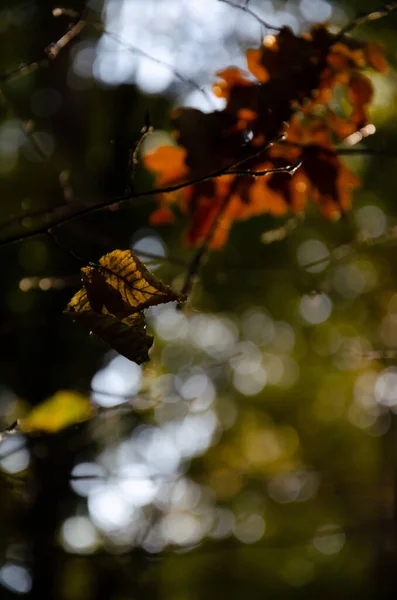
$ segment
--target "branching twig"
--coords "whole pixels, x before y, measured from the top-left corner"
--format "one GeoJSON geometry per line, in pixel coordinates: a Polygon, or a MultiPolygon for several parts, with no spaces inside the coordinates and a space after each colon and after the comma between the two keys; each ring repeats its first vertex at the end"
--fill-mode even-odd
{"type": "Polygon", "coordinates": [[[286,173],[292,176],[299,169],[302,164],[302,161],[298,161],[292,165],[288,165],[284,167],[264,170],[259,171],[234,169],[228,171],[224,174],[243,175],[247,175],[251,176],[255,178],[260,177],[274,173],[286,173]]]}
{"type": "MultiPolygon", "coordinates": [[[[70,26],[67,32],[56,42],[49,45],[41,56],[27,62],[21,64],[17,67],[6,73],[0,74],[0,83],[7,83],[18,77],[27,75],[38,69],[48,65],[49,61],[56,58],[61,50],[74,38],[78,36],[82,31],[87,23],[83,20],[80,20],[70,26]]],[[[64,15],[74,20],[78,20],[78,14],[73,11],[71,12],[64,9],[54,9],[53,14],[55,16],[64,15]]]]}
{"type": "Polygon", "coordinates": [[[172,65],[161,59],[156,58],[138,47],[133,45],[116,33],[106,30],[102,24],[93,24],[96,30],[113,39],[125,47],[126,50],[132,53],[143,57],[159,65],[163,66],[173,74],[175,78],[200,92],[213,106],[214,104],[213,99],[204,88],[191,79],[183,75],[172,66],[172,65]]]}
{"type": "MultiPolygon", "coordinates": [[[[83,30],[87,24],[86,20],[81,19],[70,26],[68,31],[57,41],[49,45],[46,51],[48,58],[52,60],[56,58],[61,50],[73,39],[79,35],[83,30]]],[[[57,10],[60,10],[56,8],[53,12],[54,16],[58,16],[57,10]]]]}
{"type": "MultiPolygon", "coordinates": [[[[188,270],[182,290],[181,294],[189,295],[192,288],[194,279],[201,267],[202,263],[220,222],[228,207],[234,191],[230,190],[228,194],[224,199],[217,214],[214,219],[208,232],[205,238],[190,262],[188,270]]],[[[287,173],[293,175],[302,163],[300,161],[292,166],[288,166],[259,172],[243,170],[237,170],[233,167],[226,172],[229,173],[256,176],[264,176],[272,173],[279,172],[287,173]]],[[[281,136],[273,142],[267,144],[265,149],[269,149],[273,144],[285,138],[281,136]]]]}
{"type": "Polygon", "coordinates": [[[239,9],[244,12],[250,15],[259,23],[264,27],[275,31],[282,31],[283,27],[275,26],[265,21],[256,13],[251,9],[250,9],[248,5],[248,1],[246,1],[244,5],[240,5],[232,2],[229,0],[219,0],[219,2],[222,2],[234,8],[239,9]]]}
{"type": "MultiPolygon", "coordinates": [[[[63,212],[62,214],[32,231],[28,231],[22,234],[15,234],[0,241],[0,247],[45,233],[54,228],[65,225],[74,220],[94,213],[103,210],[123,205],[133,200],[142,199],[159,194],[166,194],[181,190],[193,185],[233,173],[240,175],[264,176],[276,171],[272,170],[256,172],[247,170],[236,170],[239,165],[257,157],[268,149],[267,145],[253,154],[228,166],[219,169],[207,175],[194,178],[188,181],[132,194],[127,194],[117,198],[107,199],[97,204],[89,204],[67,214],[64,211],[70,207],[59,207],[55,210],[63,212]]],[[[338,155],[357,155],[364,154],[397,157],[395,153],[370,149],[342,148],[335,151],[338,155]]],[[[10,219],[6,224],[1,224],[0,228],[9,227],[19,224],[26,219],[34,217],[51,217],[55,211],[38,210],[34,213],[24,215],[10,219]]],[[[283,172],[289,172],[296,169],[298,164],[277,170],[283,172]]],[[[321,147],[322,152],[334,153],[334,151],[321,147]]],[[[277,142],[284,141],[278,137],[277,142]]]]}
{"type": "Polygon", "coordinates": [[[45,50],[44,55],[25,63],[6,73],[0,74],[0,83],[6,83],[17,77],[26,75],[44,66],[48,65],[49,60],[56,59],[59,53],[69,42],[80,34],[86,26],[93,27],[96,31],[113,39],[124,46],[128,51],[146,58],[157,64],[161,65],[170,70],[177,79],[202,93],[207,99],[213,102],[212,98],[204,88],[200,86],[193,80],[179,73],[174,67],[163,60],[154,57],[137,47],[131,44],[115,32],[107,31],[102,24],[93,22],[85,18],[79,18],[79,14],[71,9],[61,8],[57,8],[53,10],[53,17],[64,16],[76,22],[71,25],[67,31],[58,41],[51,44],[45,50]]]}
{"type": "Polygon", "coordinates": [[[0,75],[0,83],[6,83],[20,76],[24,76],[29,74],[35,71],[43,66],[48,64],[47,57],[40,57],[32,60],[21,64],[17,67],[7,72],[0,75]]]}
{"type": "MultiPolygon", "coordinates": [[[[281,141],[285,136],[281,135],[273,143],[264,145],[253,153],[226,166],[219,168],[208,174],[199,176],[185,182],[174,184],[160,188],[156,188],[142,192],[131,194],[126,194],[117,198],[106,199],[101,202],[78,209],[66,215],[61,216],[31,231],[26,232],[22,234],[16,234],[0,241],[0,247],[30,238],[40,234],[47,233],[53,228],[65,225],[74,220],[98,212],[102,210],[115,208],[127,203],[132,200],[145,198],[160,194],[165,194],[181,190],[194,185],[230,174],[235,169],[241,165],[255,159],[268,150],[270,146],[281,141]]],[[[265,174],[277,172],[288,172],[292,167],[281,167],[276,170],[272,169],[263,173],[265,174]]],[[[9,221],[7,226],[12,226],[15,222],[9,221]]],[[[46,215],[51,216],[52,212],[51,210],[46,215]]],[[[21,217],[19,217],[15,220],[20,221],[21,217]]],[[[30,215],[25,215],[25,218],[30,215]]]]}
{"type": "Polygon", "coordinates": [[[381,7],[378,9],[364,13],[359,14],[352,20],[343,27],[337,35],[335,39],[337,41],[356,27],[368,21],[373,21],[387,16],[394,11],[397,10],[397,2],[395,1],[381,7]]]}

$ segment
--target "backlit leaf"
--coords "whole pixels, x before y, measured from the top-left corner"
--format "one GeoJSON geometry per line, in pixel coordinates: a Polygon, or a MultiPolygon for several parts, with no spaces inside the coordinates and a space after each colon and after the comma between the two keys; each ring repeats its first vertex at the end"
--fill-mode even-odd
{"type": "Polygon", "coordinates": [[[88,300],[93,311],[101,314],[104,308],[113,315],[121,319],[129,315],[134,311],[134,307],[132,307],[124,301],[119,291],[110,285],[106,280],[102,272],[95,266],[90,266],[82,269],[82,280],[84,284],[88,300]]]}
{"type": "Polygon", "coordinates": [[[160,173],[162,169],[166,175],[162,180],[161,176],[157,178],[158,185],[162,186],[172,180],[177,181],[188,174],[188,169],[185,163],[187,152],[184,148],[173,146],[159,146],[155,151],[150,154],[145,155],[144,160],[147,168],[156,172],[160,173]]]}
{"type": "Polygon", "coordinates": [[[155,226],[163,224],[168,224],[173,223],[175,218],[174,214],[170,208],[166,206],[161,206],[153,212],[150,216],[150,221],[151,225],[155,226]]]}
{"type": "MultiPolygon", "coordinates": [[[[181,296],[175,293],[167,286],[153,276],[132,252],[131,250],[116,250],[107,254],[100,259],[97,268],[103,276],[107,286],[109,286],[119,292],[121,299],[131,308],[130,312],[138,312],[150,306],[173,301],[179,302],[183,300],[181,296]]],[[[107,307],[110,312],[115,313],[107,307]]]]}
{"type": "Polygon", "coordinates": [[[388,65],[386,60],[384,56],[383,47],[380,43],[376,42],[368,42],[365,48],[366,56],[368,64],[376,70],[381,73],[386,73],[388,69],[388,65]]]}
{"type": "Polygon", "coordinates": [[[87,328],[90,333],[94,333],[118,352],[127,358],[139,364],[149,360],[148,352],[152,345],[154,339],[146,333],[145,320],[141,311],[148,306],[175,301],[181,302],[185,299],[174,292],[151,274],[141,262],[133,254],[131,250],[116,250],[100,258],[99,264],[92,264],[82,269],[83,288],[76,293],[67,306],[64,312],[87,328]]]}
{"type": "Polygon", "coordinates": [[[88,398],[74,391],[70,390],[66,391],[59,391],[53,396],[34,408],[27,417],[20,419],[19,424],[21,431],[25,433],[42,432],[55,433],[67,427],[90,419],[93,415],[93,410],[88,398]]]}
{"type": "Polygon", "coordinates": [[[65,312],[87,329],[91,333],[96,335],[120,354],[132,361],[141,364],[149,360],[148,352],[153,343],[153,337],[146,333],[145,320],[143,315],[139,313],[135,313],[120,320],[111,314],[100,314],[92,310],[88,298],[86,291],[82,288],[71,301],[75,300],[73,310],[69,309],[70,303],[65,312]]]}
{"type": "Polygon", "coordinates": [[[233,222],[266,213],[281,216],[288,211],[299,212],[312,200],[326,218],[334,219],[351,206],[354,189],[360,182],[339,157],[334,145],[369,125],[368,109],[373,97],[373,84],[362,72],[369,67],[383,73],[388,68],[379,43],[360,41],[351,36],[334,35],[322,24],[313,26],[309,32],[297,36],[286,26],[277,33],[266,36],[259,48],[248,50],[246,54],[248,74],[234,66],[218,72],[219,79],[213,87],[214,94],[226,100],[225,109],[207,113],[189,107],[172,111],[173,134],[179,145],[171,149],[160,148],[145,157],[145,165],[155,173],[159,187],[183,181],[193,180],[238,161],[249,171],[261,171],[288,166],[302,160],[302,166],[293,174],[273,174],[259,179],[247,176],[224,175],[215,181],[203,181],[170,194],[164,193],[159,196],[160,209],[153,214],[153,224],[170,223],[174,207],[188,219],[185,242],[199,246],[217,224],[209,244],[213,248],[220,248],[226,241],[233,222]],[[287,143],[265,147],[282,133],[287,134],[287,143]]]}

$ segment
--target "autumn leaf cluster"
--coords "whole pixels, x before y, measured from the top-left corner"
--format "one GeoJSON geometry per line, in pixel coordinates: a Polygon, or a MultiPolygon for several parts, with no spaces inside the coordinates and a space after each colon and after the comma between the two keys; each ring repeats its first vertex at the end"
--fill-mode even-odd
{"type": "Polygon", "coordinates": [[[233,66],[217,73],[218,80],[213,87],[214,94],[227,102],[223,110],[205,113],[193,108],[178,109],[172,112],[173,133],[177,144],[160,147],[144,157],[145,166],[155,174],[158,188],[197,181],[180,190],[158,196],[159,206],[151,215],[152,225],[172,222],[177,211],[187,217],[186,243],[196,245],[207,239],[213,248],[223,247],[234,220],[244,220],[266,213],[278,216],[302,212],[310,200],[314,201],[327,219],[336,219],[351,206],[353,190],[359,186],[359,179],[343,162],[336,149],[337,144],[350,139],[357,132],[365,135],[375,130],[369,122],[368,111],[374,92],[372,83],[363,71],[370,69],[383,73],[388,69],[381,46],[376,42],[365,43],[344,35],[333,34],[323,25],[312,27],[311,32],[298,36],[285,26],[277,35],[267,35],[259,48],[246,51],[247,73],[233,66]],[[249,172],[282,168],[301,160],[301,167],[292,175],[282,171],[263,177],[253,177],[249,172]],[[196,181],[222,169],[226,174],[211,180],[196,181]],[[284,133],[287,138],[281,143],[270,143],[284,133]],[[232,166],[239,162],[239,174],[234,174],[232,166]]]}

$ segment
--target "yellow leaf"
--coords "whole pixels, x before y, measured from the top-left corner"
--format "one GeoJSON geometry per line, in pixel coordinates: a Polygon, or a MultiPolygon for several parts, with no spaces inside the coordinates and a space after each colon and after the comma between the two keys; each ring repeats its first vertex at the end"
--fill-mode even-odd
{"type": "Polygon", "coordinates": [[[135,312],[135,308],[123,300],[119,291],[110,285],[107,281],[103,273],[93,266],[82,268],[82,277],[88,301],[93,311],[100,314],[107,312],[121,319],[135,312]]]}
{"type": "Polygon", "coordinates": [[[29,415],[19,421],[19,426],[22,432],[29,433],[41,431],[44,432],[53,433],[72,425],[89,419],[93,416],[93,411],[88,398],[76,392],[70,390],[66,391],[59,391],[53,396],[31,410],[29,415]]]}
{"type": "Polygon", "coordinates": [[[82,269],[83,288],[71,299],[64,312],[96,334],[118,352],[138,364],[149,360],[148,352],[154,339],[146,333],[144,318],[140,311],[149,306],[175,301],[182,302],[184,298],[174,292],[151,274],[141,262],[133,254],[131,250],[116,250],[100,258],[98,265],[92,264],[82,269]]]}
{"type": "Polygon", "coordinates": [[[103,275],[107,284],[111,286],[119,292],[123,301],[130,305],[132,312],[138,312],[150,306],[173,301],[181,302],[183,299],[180,295],[176,294],[167,286],[153,276],[132,252],[131,250],[116,250],[100,258],[98,268],[103,275]]]}
{"type": "Polygon", "coordinates": [[[99,314],[91,309],[86,292],[83,287],[75,296],[72,300],[74,301],[74,312],[64,311],[71,315],[75,321],[79,322],[88,329],[89,333],[94,333],[115,350],[130,360],[140,364],[149,360],[148,352],[153,343],[153,337],[146,333],[145,322],[143,315],[136,313],[119,320],[114,316],[110,314],[99,314]]]}

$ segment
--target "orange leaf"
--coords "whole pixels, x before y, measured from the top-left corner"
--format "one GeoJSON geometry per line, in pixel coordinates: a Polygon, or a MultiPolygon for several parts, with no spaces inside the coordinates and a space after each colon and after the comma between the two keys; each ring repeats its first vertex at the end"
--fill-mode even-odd
{"type": "Polygon", "coordinates": [[[269,74],[265,67],[261,63],[262,54],[261,50],[251,49],[246,51],[247,65],[249,70],[261,83],[265,83],[269,78],[269,74]]]}
{"type": "Polygon", "coordinates": [[[388,69],[388,65],[383,52],[383,47],[380,43],[376,42],[368,42],[365,46],[365,51],[367,62],[371,66],[376,70],[381,73],[386,73],[388,69]]]}
{"type": "Polygon", "coordinates": [[[357,124],[357,128],[363,127],[366,123],[367,118],[364,107],[370,102],[373,96],[373,86],[369,79],[362,75],[354,72],[351,76],[348,88],[348,101],[352,104],[353,110],[350,116],[350,120],[357,124]]]}
{"type": "Polygon", "coordinates": [[[357,73],[353,73],[350,79],[348,93],[349,101],[354,105],[360,105],[362,106],[370,102],[373,96],[373,88],[372,84],[368,78],[362,75],[357,73]]]}
{"type": "Polygon", "coordinates": [[[333,112],[329,111],[327,115],[327,123],[331,130],[342,140],[346,138],[356,131],[357,131],[357,123],[341,118],[333,112]]]}
{"type": "Polygon", "coordinates": [[[387,67],[381,47],[378,43],[364,43],[350,36],[340,39],[328,31],[325,25],[318,25],[299,37],[286,27],[276,34],[267,36],[259,48],[247,50],[246,57],[250,75],[235,67],[229,67],[217,73],[220,80],[214,85],[213,92],[226,100],[226,109],[207,113],[191,108],[184,108],[172,114],[175,137],[181,147],[159,148],[145,159],[145,165],[156,173],[159,186],[200,178],[250,156],[243,164],[247,170],[254,171],[290,165],[303,158],[303,164],[293,176],[281,173],[258,178],[247,175],[230,175],[192,185],[179,191],[160,198],[160,205],[151,218],[152,224],[172,222],[173,214],[167,205],[175,203],[188,220],[187,244],[200,244],[212,231],[215,221],[217,226],[209,244],[213,247],[222,247],[233,223],[266,213],[283,216],[288,210],[300,213],[309,201],[315,202],[324,216],[334,219],[351,204],[353,191],[360,183],[334,152],[335,140],[345,138],[368,124],[367,107],[373,96],[372,83],[360,72],[368,65],[383,73],[387,67]],[[328,107],[339,99],[339,92],[348,99],[351,106],[350,114],[336,113],[328,107]],[[287,144],[277,144],[260,154],[253,155],[283,131],[287,132],[287,144]],[[219,212],[226,200],[227,204],[219,218],[219,212]]]}
{"type": "Polygon", "coordinates": [[[155,226],[160,225],[173,223],[175,219],[173,212],[169,208],[165,206],[161,206],[153,212],[151,213],[150,217],[150,221],[151,225],[155,226]]]}
{"type": "Polygon", "coordinates": [[[251,86],[252,82],[245,77],[243,73],[239,68],[235,67],[228,67],[227,69],[217,72],[216,75],[224,81],[219,81],[213,85],[213,92],[217,97],[221,97],[228,98],[230,88],[237,86],[251,86]]]}
{"type": "Polygon", "coordinates": [[[188,173],[188,168],[185,163],[185,160],[187,156],[187,151],[185,148],[174,146],[160,146],[153,152],[144,156],[143,161],[147,169],[154,171],[157,175],[157,183],[159,186],[163,186],[171,182],[183,179],[188,173]]]}

